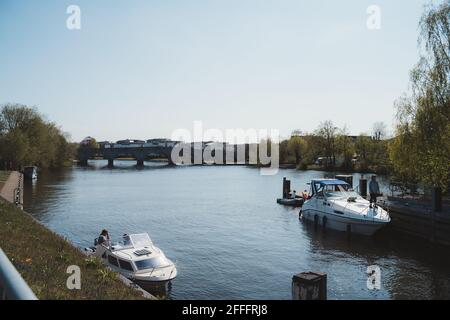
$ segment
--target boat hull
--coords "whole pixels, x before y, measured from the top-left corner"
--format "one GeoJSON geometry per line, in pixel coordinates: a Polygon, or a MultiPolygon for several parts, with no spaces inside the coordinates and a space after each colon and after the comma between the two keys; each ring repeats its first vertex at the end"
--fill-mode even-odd
{"type": "Polygon", "coordinates": [[[175,266],[172,267],[166,268],[164,269],[167,269],[163,271],[156,274],[149,273],[145,273],[141,274],[137,273],[131,276],[130,279],[137,283],[145,283],[149,284],[154,283],[162,283],[170,281],[177,277],[177,270],[175,266]]]}
{"type": "Polygon", "coordinates": [[[278,204],[281,204],[287,206],[297,207],[301,207],[303,203],[303,199],[302,198],[290,199],[282,198],[278,198],[277,201],[278,204]]]}
{"type": "Polygon", "coordinates": [[[369,219],[365,220],[354,219],[335,215],[323,212],[318,210],[312,209],[306,209],[301,211],[301,215],[302,219],[316,223],[326,229],[329,229],[344,232],[349,232],[362,235],[369,236],[374,234],[380,229],[387,224],[387,222],[381,221],[373,221],[369,219]]]}

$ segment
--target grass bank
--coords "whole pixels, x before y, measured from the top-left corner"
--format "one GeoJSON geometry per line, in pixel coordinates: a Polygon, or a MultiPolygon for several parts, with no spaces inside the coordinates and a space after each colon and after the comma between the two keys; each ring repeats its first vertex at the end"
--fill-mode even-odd
{"type": "Polygon", "coordinates": [[[36,221],[28,214],[16,208],[0,198],[0,246],[39,299],[145,299],[140,292],[127,286],[119,279],[118,274],[104,267],[98,259],[88,258],[80,251],[62,237],[54,233],[36,221]],[[78,265],[81,270],[81,290],[69,290],[66,286],[67,278],[71,275],[66,273],[67,267],[71,265],[78,265]]]}

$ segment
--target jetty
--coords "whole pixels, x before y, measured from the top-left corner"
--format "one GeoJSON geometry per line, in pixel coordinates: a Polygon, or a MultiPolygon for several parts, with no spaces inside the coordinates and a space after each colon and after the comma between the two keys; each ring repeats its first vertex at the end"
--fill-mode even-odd
{"type": "Polygon", "coordinates": [[[392,183],[390,188],[392,194],[378,201],[378,204],[389,212],[391,218],[391,222],[389,226],[391,230],[419,238],[440,245],[450,246],[450,199],[444,198],[439,188],[420,189],[418,188],[401,188],[397,183],[392,183]],[[417,190],[412,192],[407,190],[417,190]]]}

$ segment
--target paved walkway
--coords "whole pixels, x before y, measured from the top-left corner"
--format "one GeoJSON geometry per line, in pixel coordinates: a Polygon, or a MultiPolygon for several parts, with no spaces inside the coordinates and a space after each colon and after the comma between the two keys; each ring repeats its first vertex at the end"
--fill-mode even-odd
{"type": "MultiPolygon", "coordinates": [[[[4,184],[0,192],[0,196],[9,202],[14,203],[14,199],[15,195],[14,191],[19,185],[19,180],[21,179],[21,175],[22,174],[17,171],[13,171],[8,178],[4,184]]],[[[21,195],[23,195],[23,192],[21,192],[21,195]]],[[[21,198],[21,202],[22,204],[22,200],[21,198]]]]}

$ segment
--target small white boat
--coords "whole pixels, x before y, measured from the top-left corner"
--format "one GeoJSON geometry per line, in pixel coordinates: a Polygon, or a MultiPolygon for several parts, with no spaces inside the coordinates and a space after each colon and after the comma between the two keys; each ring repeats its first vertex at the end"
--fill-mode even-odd
{"type": "Polygon", "coordinates": [[[116,244],[97,244],[93,247],[84,249],[90,255],[99,258],[113,270],[119,273],[138,284],[144,285],[157,282],[166,282],[174,279],[177,275],[177,270],[175,265],[171,260],[167,258],[161,250],[153,244],[147,233],[138,234],[124,235],[122,243],[116,244]]]}
{"type": "Polygon", "coordinates": [[[301,217],[306,220],[309,220],[322,227],[339,231],[344,231],[364,235],[372,235],[381,228],[391,221],[389,215],[384,209],[375,205],[371,207],[369,201],[363,198],[354,191],[350,189],[350,185],[343,181],[335,179],[317,179],[311,181],[311,186],[308,198],[304,203],[300,211],[301,217]]]}

